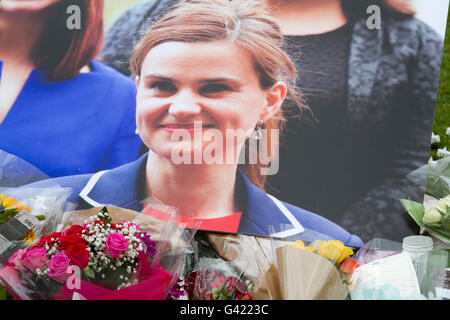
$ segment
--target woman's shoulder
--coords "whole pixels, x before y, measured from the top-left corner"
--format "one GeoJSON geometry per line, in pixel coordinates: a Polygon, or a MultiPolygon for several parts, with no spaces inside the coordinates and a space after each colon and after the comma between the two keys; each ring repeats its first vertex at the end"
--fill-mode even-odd
{"type": "Polygon", "coordinates": [[[327,235],[335,240],[339,240],[343,242],[346,246],[362,247],[364,243],[358,236],[350,234],[350,233],[335,223],[319,215],[304,209],[288,203],[282,202],[286,207],[294,216],[301,224],[304,228],[323,234],[327,235]]]}
{"type": "Polygon", "coordinates": [[[100,61],[92,61],[92,73],[89,79],[93,79],[91,88],[86,90],[89,92],[94,92],[102,100],[91,100],[93,101],[101,101],[100,107],[104,109],[106,114],[115,114],[119,117],[129,117],[130,113],[134,114],[135,111],[136,95],[137,88],[135,82],[130,78],[122,74],[113,68],[106,65],[100,61]]]}
{"type": "Polygon", "coordinates": [[[99,60],[92,60],[92,72],[94,72],[100,76],[111,81],[112,85],[119,86],[123,86],[126,90],[127,88],[135,91],[136,87],[135,82],[130,78],[99,60]]]}
{"type": "MultiPolygon", "coordinates": [[[[435,42],[443,42],[443,38],[438,33],[438,32],[425,22],[414,16],[401,16],[401,17],[389,15],[386,15],[381,18],[380,32],[381,31],[386,35],[385,39],[389,39],[390,43],[394,46],[417,46],[422,42],[432,41],[435,42]]],[[[367,28],[367,20],[365,18],[357,21],[355,27],[368,33],[372,33],[377,31],[367,28]]]]}

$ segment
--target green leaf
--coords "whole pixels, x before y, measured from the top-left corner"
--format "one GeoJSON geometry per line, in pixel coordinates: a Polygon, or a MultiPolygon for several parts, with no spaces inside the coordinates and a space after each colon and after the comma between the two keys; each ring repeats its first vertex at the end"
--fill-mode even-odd
{"type": "Polygon", "coordinates": [[[4,288],[0,286],[0,301],[3,300],[7,300],[7,293],[5,288],[4,290],[4,288]]]}
{"type": "Polygon", "coordinates": [[[429,232],[445,239],[450,240],[450,230],[448,230],[444,227],[436,227],[425,225],[422,221],[423,216],[424,212],[424,208],[422,204],[409,200],[403,199],[401,201],[403,205],[409,214],[415,221],[419,226],[423,228],[429,232]]]}
{"type": "Polygon", "coordinates": [[[450,231],[450,207],[447,207],[446,212],[446,214],[441,218],[441,222],[442,224],[446,229],[450,231]]]}
{"type": "Polygon", "coordinates": [[[95,277],[95,275],[91,268],[88,266],[84,268],[83,271],[88,277],[94,279],[95,277]]]}
{"type": "Polygon", "coordinates": [[[423,216],[424,212],[424,206],[420,203],[413,201],[405,199],[402,199],[401,202],[407,211],[408,213],[420,227],[425,228],[426,228],[422,221],[423,216]]]}
{"type": "Polygon", "coordinates": [[[47,217],[43,214],[39,215],[35,215],[36,218],[40,221],[44,221],[46,218],[47,217]]]}

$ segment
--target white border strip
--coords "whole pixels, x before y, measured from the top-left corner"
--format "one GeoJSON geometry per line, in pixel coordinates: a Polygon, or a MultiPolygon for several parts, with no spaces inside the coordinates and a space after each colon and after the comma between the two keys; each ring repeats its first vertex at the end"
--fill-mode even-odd
{"type": "Polygon", "coordinates": [[[102,175],[108,171],[110,170],[105,170],[96,173],[91,177],[86,185],[81,191],[79,194],[80,197],[92,206],[95,207],[101,207],[105,205],[103,205],[95,201],[88,196],[88,195],[92,190],[102,175]]]}
{"type": "Polygon", "coordinates": [[[304,228],[303,227],[299,222],[286,207],[283,203],[282,203],[276,198],[268,194],[267,194],[270,198],[286,217],[291,223],[294,227],[294,228],[289,230],[283,231],[273,234],[269,235],[272,237],[277,238],[284,238],[299,234],[300,233],[304,232],[304,228]]]}

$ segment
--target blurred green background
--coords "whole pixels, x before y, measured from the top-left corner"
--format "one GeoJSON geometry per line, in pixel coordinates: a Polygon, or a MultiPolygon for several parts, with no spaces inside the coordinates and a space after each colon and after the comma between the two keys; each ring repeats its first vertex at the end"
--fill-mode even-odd
{"type": "MultiPolygon", "coordinates": [[[[449,33],[450,17],[447,21],[447,29],[444,46],[444,52],[442,62],[440,79],[438,92],[438,96],[434,121],[433,133],[440,135],[440,142],[430,146],[430,154],[435,160],[438,159],[437,154],[437,150],[445,147],[450,151],[450,136],[445,135],[447,128],[450,127],[450,31],[449,33]]],[[[137,4],[147,0],[105,0],[105,9],[104,13],[105,25],[106,30],[112,25],[117,18],[127,9],[137,4]]]]}
{"type": "Polygon", "coordinates": [[[105,30],[107,30],[122,13],[127,9],[141,2],[146,1],[144,0],[105,0],[104,17],[105,30]]]}

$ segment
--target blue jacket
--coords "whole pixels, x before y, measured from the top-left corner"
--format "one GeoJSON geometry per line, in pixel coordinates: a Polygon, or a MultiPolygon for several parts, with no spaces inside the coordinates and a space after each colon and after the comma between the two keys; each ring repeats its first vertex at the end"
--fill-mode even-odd
{"type": "MultiPolygon", "coordinates": [[[[135,134],[135,123],[136,87],[133,81],[111,68],[94,60],[91,64],[92,70],[88,73],[81,73],[76,77],[63,81],[52,81],[48,79],[49,71],[35,69],[31,73],[15,102],[6,117],[0,125],[0,149],[16,156],[31,164],[50,177],[56,177],[97,172],[101,170],[113,168],[137,160],[142,142],[139,136],[135,134]]],[[[0,77],[2,72],[2,64],[0,60],[0,77]]]]}
{"type": "MultiPolygon", "coordinates": [[[[244,194],[245,203],[238,233],[265,236],[269,236],[269,226],[274,226],[277,233],[274,237],[294,239],[301,239],[307,241],[336,239],[351,247],[360,247],[364,245],[359,237],[352,235],[332,222],[322,217],[295,206],[280,201],[266,193],[251,183],[239,169],[237,175],[237,183],[244,194]],[[279,229],[279,225],[283,225],[283,230],[279,229]]],[[[40,181],[23,187],[42,188],[57,187],[71,188],[72,192],[69,201],[75,203],[78,209],[86,209],[108,205],[124,208],[136,211],[142,211],[142,200],[146,199],[145,188],[146,166],[147,154],[136,161],[111,170],[102,171],[95,174],[78,175],[40,181]]]]}

